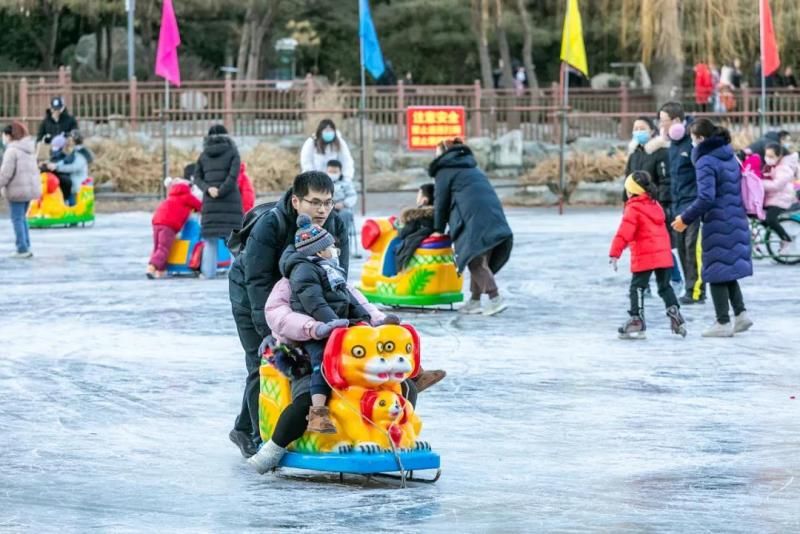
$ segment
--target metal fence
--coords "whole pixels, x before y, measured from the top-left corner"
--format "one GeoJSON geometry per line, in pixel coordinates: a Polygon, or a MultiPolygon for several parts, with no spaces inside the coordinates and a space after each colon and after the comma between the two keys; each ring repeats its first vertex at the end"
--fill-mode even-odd
{"type": "MultiPolygon", "coordinates": [[[[86,135],[117,135],[121,133],[141,133],[155,137],[162,136],[162,118],[169,117],[170,136],[201,137],[212,123],[222,123],[236,136],[279,136],[308,134],[320,118],[332,117],[349,138],[357,133],[360,92],[358,87],[326,85],[310,77],[296,82],[215,80],[186,82],[179,88],[171,88],[169,102],[165,103],[164,83],[154,82],[73,83],[68,68],[49,73],[0,73],[0,121],[21,120],[32,129],[36,128],[53,96],[62,95],[86,135]]],[[[467,132],[470,137],[497,137],[519,128],[525,140],[555,142],[559,139],[560,94],[556,84],[535,91],[485,90],[477,81],[470,85],[426,86],[371,86],[367,88],[365,113],[368,139],[380,142],[395,142],[402,146],[406,137],[405,110],[408,105],[458,105],[464,107],[467,115],[467,132]]],[[[652,93],[622,88],[602,90],[570,88],[569,135],[624,139],[629,137],[633,120],[642,113],[654,117],[657,106],[652,93]]],[[[726,123],[735,131],[757,127],[759,120],[759,93],[753,90],[744,89],[735,93],[735,111],[728,113],[708,113],[695,103],[693,94],[686,90],[682,99],[687,109],[701,116],[708,116],[726,123]]],[[[766,114],[772,126],[782,125],[791,131],[800,130],[800,90],[770,90],[766,114]]]]}

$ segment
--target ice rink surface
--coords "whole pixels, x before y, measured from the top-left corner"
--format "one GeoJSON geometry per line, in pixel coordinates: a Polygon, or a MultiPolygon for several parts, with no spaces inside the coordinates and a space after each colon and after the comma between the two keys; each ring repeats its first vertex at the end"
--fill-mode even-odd
{"type": "MultiPolygon", "coordinates": [[[[397,490],[390,484],[295,473],[259,476],[250,470],[227,437],[240,404],[245,368],[228,303],[226,279],[146,281],[143,274],[151,244],[149,213],[102,215],[93,229],[32,231],[33,261],[0,260],[0,531],[16,532],[554,532],[800,532],[800,398],[798,311],[800,268],[757,263],[755,276],[741,285],[755,328],[733,339],[704,340],[698,334],[714,320],[711,303],[684,309],[690,332],[685,340],[672,335],[658,298],[647,301],[648,341],[617,341],[616,329],[627,316],[628,255],[616,274],[607,265],[607,250],[620,216],[619,210],[573,210],[561,218],[550,210],[509,210],[516,243],[511,261],[498,280],[512,307],[493,319],[444,312],[402,315],[421,331],[424,367],[447,369],[449,378],[420,396],[417,410],[424,422],[423,436],[442,457],[443,477],[434,485],[397,490]]],[[[11,249],[10,223],[4,218],[0,232],[3,256],[11,249]]],[[[358,278],[360,263],[355,264],[350,278],[358,278]]]]}

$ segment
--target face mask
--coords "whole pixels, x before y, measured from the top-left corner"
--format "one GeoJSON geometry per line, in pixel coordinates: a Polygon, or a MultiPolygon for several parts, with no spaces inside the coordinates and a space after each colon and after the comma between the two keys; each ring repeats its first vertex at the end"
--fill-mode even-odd
{"type": "Polygon", "coordinates": [[[329,178],[330,177],[332,181],[337,181],[341,178],[341,174],[329,174],[329,178]]]}
{"type": "Polygon", "coordinates": [[[633,131],[633,138],[637,144],[642,145],[646,144],[651,138],[650,132],[646,131],[633,131]]]}
{"type": "Polygon", "coordinates": [[[774,166],[778,163],[778,159],[776,158],[765,157],[765,163],[770,166],[774,166]]]}
{"type": "Polygon", "coordinates": [[[686,131],[685,126],[682,122],[678,124],[674,124],[669,127],[668,133],[670,138],[674,141],[680,141],[685,135],[686,131]]]}
{"type": "Polygon", "coordinates": [[[696,148],[700,143],[700,141],[698,141],[692,140],[691,145],[696,148]]]}
{"type": "Polygon", "coordinates": [[[791,147],[792,143],[788,141],[783,143],[782,142],[782,146],[786,149],[789,150],[791,147]]]}
{"type": "Polygon", "coordinates": [[[329,143],[333,142],[336,136],[335,132],[328,130],[322,132],[322,139],[325,143],[329,143]]]}

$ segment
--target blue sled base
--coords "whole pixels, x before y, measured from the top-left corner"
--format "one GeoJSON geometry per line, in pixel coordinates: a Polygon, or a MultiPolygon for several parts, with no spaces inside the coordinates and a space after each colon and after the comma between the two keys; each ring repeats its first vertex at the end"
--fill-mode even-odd
{"type": "MultiPolygon", "coordinates": [[[[318,471],[368,475],[372,474],[398,472],[402,471],[393,453],[370,454],[357,452],[342,454],[335,453],[317,454],[307,454],[288,452],[283,457],[280,463],[282,467],[294,468],[318,471]]],[[[440,468],[440,456],[432,451],[410,451],[399,453],[403,471],[416,471],[440,468]]]]}

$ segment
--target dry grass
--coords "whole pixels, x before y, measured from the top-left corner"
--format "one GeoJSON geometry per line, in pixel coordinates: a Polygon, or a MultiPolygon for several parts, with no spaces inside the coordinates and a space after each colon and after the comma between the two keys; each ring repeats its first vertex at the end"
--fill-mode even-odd
{"type": "MultiPolygon", "coordinates": [[[[88,144],[96,157],[91,170],[97,184],[114,183],[114,191],[129,193],[156,193],[160,191],[163,176],[161,153],[160,149],[151,150],[135,140],[122,141],[96,140],[88,144]]],[[[261,143],[243,157],[243,161],[247,164],[248,174],[253,181],[255,189],[258,193],[280,191],[288,188],[299,169],[295,153],[267,144],[261,143]]],[[[170,176],[182,176],[184,166],[197,160],[199,153],[171,148],[169,152],[170,176]]]]}
{"type": "Polygon", "coordinates": [[[343,117],[342,113],[331,113],[330,110],[347,109],[346,96],[342,94],[338,83],[335,83],[317,88],[312,97],[310,104],[310,111],[307,115],[306,124],[305,123],[306,132],[310,135],[314,133],[320,120],[325,119],[331,119],[339,130],[343,124],[343,117]],[[319,109],[319,113],[314,111],[319,109]]]}
{"type": "MultiPolygon", "coordinates": [[[[612,155],[602,152],[575,152],[567,155],[566,170],[570,182],[605,182],[615,180],[623,175],[627,158],[626,154],[622,151],[616,151],[612,155]]],[[[542,185],[557,184],[559,179],[559,156],[553,156],[541,162],[531,171],[524,176],[522,180],[524,184],[533,185],[542,185]]]]}

